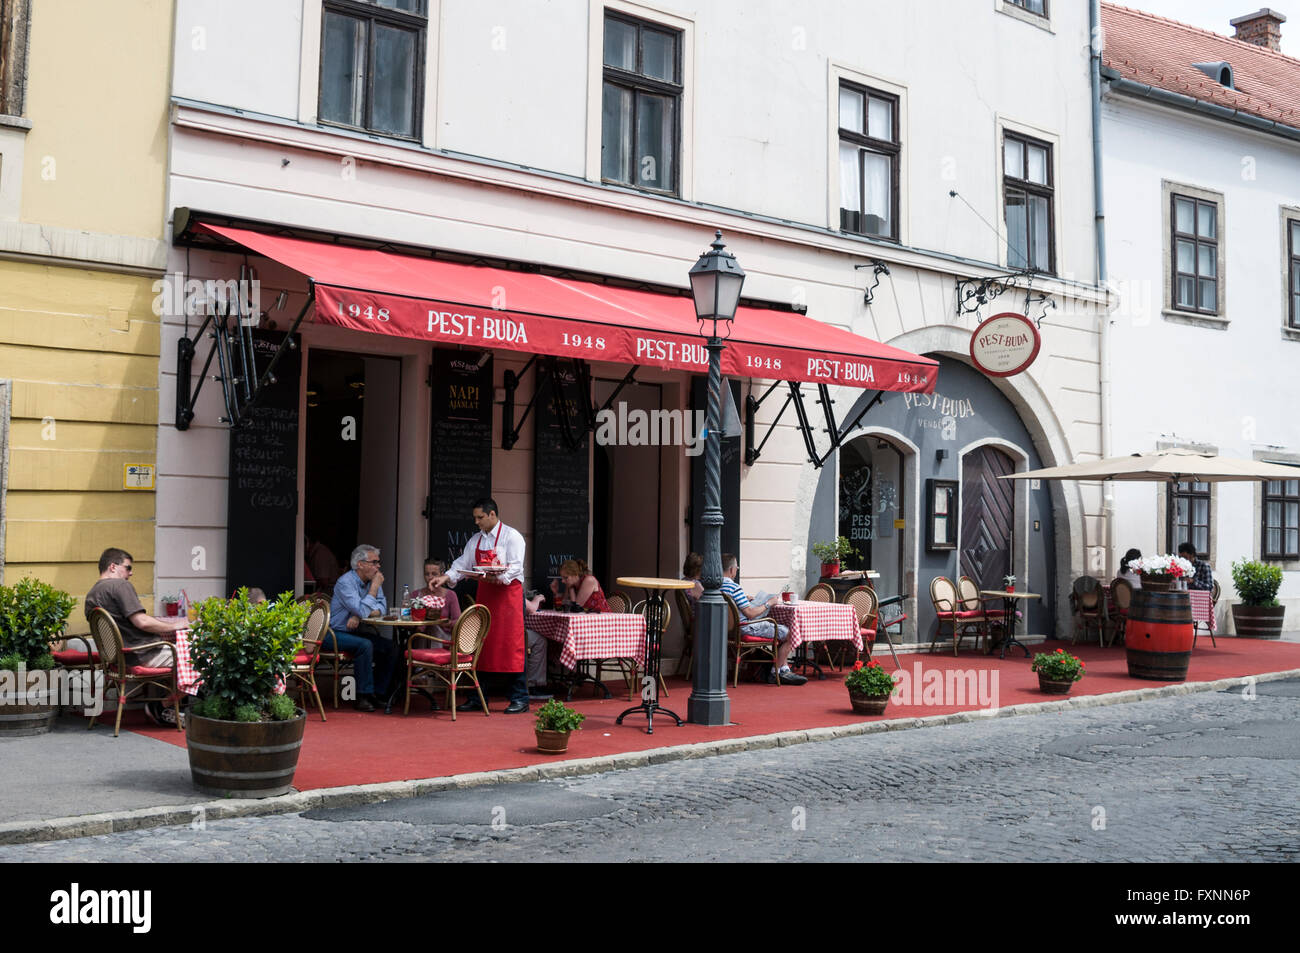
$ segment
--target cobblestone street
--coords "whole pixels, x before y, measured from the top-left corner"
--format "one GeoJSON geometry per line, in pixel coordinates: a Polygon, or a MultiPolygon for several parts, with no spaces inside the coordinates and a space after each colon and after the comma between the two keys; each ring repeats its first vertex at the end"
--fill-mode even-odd
{"type": "Polygon", "coordinates": [[[209,823],[204,829],[166,828],[43,844],[0,847],[0,862],[134,860],[175,861],[397,860],[588,861],[889,861],[1181,861],[1294,860],[1300,857],[1300,815],[1294,795],[1300,776],[1300,681],[1262,683],[1254,700],[1233,692],[1192,695],[1133,704],[881,734],[660,765],[560,781],[483,788],[347,809],[209,823]]]}

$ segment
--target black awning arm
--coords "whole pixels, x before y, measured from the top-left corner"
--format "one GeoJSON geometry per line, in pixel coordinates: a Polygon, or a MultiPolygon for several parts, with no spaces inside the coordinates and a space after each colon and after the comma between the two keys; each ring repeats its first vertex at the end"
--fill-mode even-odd
{"type": "Polygon", "coordinates": [[[879,391],[856,416],[851,422],[839,427],[835,423],[827,385],[818,384],[820,399],[827,423],[827,432],[832,443],[824,455],[817,452],[811,425],[803,400],[803,395],[798,382],[788,382],[789,392],[780,410],[769,426],[763,439],[755,445],[755,417],[760,406],[782,382],[776,381],[756,400],[751,394],[746,400],[745,438],[746,448],[745,460],[747,465],[752,466],[760,456],[763,448],[770,438],[787,407],[793,404],[810,462],[817,468],[821,467],[842,444],[844,440],[859,424],[868,411],[883,399],[884,391],[879,391]]]}
{"type": "Polygon", "coordinates": [[[774,381],[761,396],[755,400],[752,394],[746,396],[745,435],[746,454],[745,461],[747,466],[752,466],[760,456],[763,448],[792,400],[792,396],[788,394],[780,409],[771,423],[763,439],[755,445],[755,433],[756,413],[763,403],[782,382],[774,381]]]}
{"type": "Polygon", "coordinates": [[[535,374],[534,391],[517,423],[514,421],[515,393],[522,378],[537,360],[538,355],[533,354],[518,373],[508,369],[504,373],[505,398],[502,405],[502,449],[510,450],[518,441],[522,427],[534,405],[540,390],[540,366],[535,374]]]}
{"type": "MultiPolygon", "coordinates": [[[[250,394],[247,400],[237,408],[238,421],[243,421],[262,395],[266,386],[276,383],[274,372],[276,366],[286,352],[297,347],[294,337],[309,309],[314,305],[315,295],[315,283],[310,281],[308,296],[302,308],[281,341],[266,368],[255,381],[250,381],[246,388],[250,394]]],[[[253,369],[252,373],[256,375],[256,363],[251,324],[247,332],[247,364],[253,369]]]]}

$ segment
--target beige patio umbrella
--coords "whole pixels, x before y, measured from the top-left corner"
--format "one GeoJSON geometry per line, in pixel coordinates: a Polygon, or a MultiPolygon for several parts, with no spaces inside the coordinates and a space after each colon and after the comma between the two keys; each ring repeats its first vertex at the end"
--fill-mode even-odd
{"type": "Polygon", "coordinates": [[[1180,448],[1171,448],[1152,452],[1104,459],[1004,475],[999,479],[1055,479],[1113,481],[1180,482],[1239,482],[1300,479],[1300,468],[1258,461],[1227,457],[1180,448]]]}

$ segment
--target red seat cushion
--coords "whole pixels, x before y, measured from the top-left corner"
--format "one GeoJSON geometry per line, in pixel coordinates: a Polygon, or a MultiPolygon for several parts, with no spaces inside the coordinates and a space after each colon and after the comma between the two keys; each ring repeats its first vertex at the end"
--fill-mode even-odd
{"type": "MultiPolygon", "coordinates": [[[[435,649],[418,649],[409,651],[408,656],[414,661],[430,664],[447,665],[451,660],[451,653],[449,649],[439,648],[435,649]]],[[[473,661],[473,655],[462,653],[459,657],[460,664],[467,664],[473,661]]]]}
{"type": "Polygon", "coordinates": [[[57,663],[64,666],[83,665],[100,662],[98,652],[91,653],[76,651],[66,650],[52,653],[57,663]]]}
{"type": "Polygon", "coordinates": [[[170,667],[127,666],[127,675],[142,677],[156,677],[170,675],[175,671],[170,667]]]}
{"type": "Polygon", "coordinates": [[[312,656],[307,654],[300,654],[296,655],[293,661],[293,665],[302,666],[311,664],[312,660],[312,656]]]}
{"type": "Polygon", "coordinates": [[[772,641],[772,637],[767,637],[743,634],[741,635],[741,641],[745,643],[763,643],[770,644],[772,641]]]}
{"type": "Polygon", "coordinates": [[[956,613],[955,614],[958,619],[971,619],[983,617],[985,614],[984,610],[963,610],[956,613]]]}
{"type": "Polygon", "coordinates": [[[876,628],[869,629],[864,627],[860,629],[860,635],[866,640],[874,642],[876,635],[876,628]]]}

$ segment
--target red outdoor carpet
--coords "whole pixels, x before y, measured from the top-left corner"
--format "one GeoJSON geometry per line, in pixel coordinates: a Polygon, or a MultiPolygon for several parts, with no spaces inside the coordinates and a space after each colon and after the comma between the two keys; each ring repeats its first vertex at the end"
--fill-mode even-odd
{"type": "MultiPolygon", "coordinates": [[[[448,712],[430,713],[426,699],[414,697],[411,714],[360,714],[345,706],[336,712],[326,703],[327,724],[311,713],[294,785],[300,790],[452,775],[716,740],[896,718],[929,716],[985,707],[996,685],[993,703],[1000,707],[1061,699],[1041,693],[1029,662],[1020,651],[1001,660],[966,649],[956,658],[948,653],[899,655],[912,697],[909,704],[894,702],[878,720],[853,714],[840,675],[828,668],[826,681],[811,680],[801,688],[745,682],[729,690],[734,724],[726,727],[676,726],[669,717],[656,717],[654,735],[646,735],[644,716],[629,716],[621,727],[614,719],[633,703],[611,683],[612,700],[593,700],[590,685],[576,694],[572,705],[587,716],[582,730],[573,734],[567,755],[549,756],[536,753],[532,715],[503,715],[504,700],[490,698],[491,715],[460,714],[454,724],[448,712]],[[953,693],[960,686],[964,698],[953,693]]],[[[1300,644],[1219,637],[1217,649],[1202,636],[1192,656],[1188,681],[1205,681],[1300,668],[1300,644]]],[[[1071,690],[1074,695],[1102,694],[1172,684],[1129,678],[1123,649],[1049,642],[1040,651],[1064,647],[1084,660],[1089,674],[1071,690]]],[[[669,693],[660,702],[685,718],[690,687],[684,679],[668,679],[669,693]]],[[[132,731],[183,747],[185,735],[174,730],[130,725],[132,731]]],[[[892,674],[895,665],[885,649],[881,664],[892,674]]],[[[125,719],[143,721],[141,713],[128,712],[125,719]]]]}

